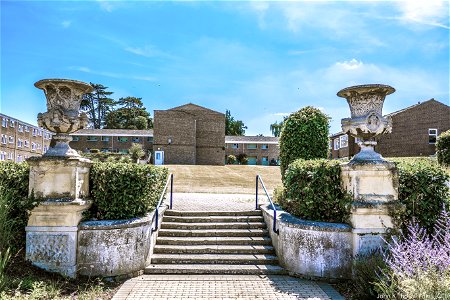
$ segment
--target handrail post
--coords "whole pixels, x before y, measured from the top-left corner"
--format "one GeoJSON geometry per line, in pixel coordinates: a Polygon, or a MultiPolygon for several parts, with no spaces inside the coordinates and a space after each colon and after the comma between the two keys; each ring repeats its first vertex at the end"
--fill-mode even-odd
{"type": "Polygon", "coordinates": [[[159,212],[158,207],[156,207],[155,212],[156,216],[155,214],[155,229],[154,227],[153,232],[157,231],[158,229],[158,220],[159,212]]]}
{"type": "Polygon", "coordinates": [[[256,206],[255,208],[257,211],[258,207],[258,188],[259,184],[258,179],[259,181],[259,175],[256,175],[256,206]]]}
{"type": "Polygon", "coordinates": [[[274,214],[273,229],[274,232],[277,233],[278,233],[276,227],[276,223],[277,219],[275,218],[277,218],[276,209],[273,210],[274,214]]]}
{"type": "Polygon", "coordinates": [[[171,184],[170,199],[170,203],[169,208],[172,209],[173,195],[173,174],[172,172],[170,176],[171,184]]]}

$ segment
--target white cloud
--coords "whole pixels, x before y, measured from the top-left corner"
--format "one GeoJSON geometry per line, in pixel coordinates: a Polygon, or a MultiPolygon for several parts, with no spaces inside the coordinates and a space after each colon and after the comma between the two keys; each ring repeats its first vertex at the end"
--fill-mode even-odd
{"type": "Polygon", "coordinates": [[[362,62],[357,60],[357,59],[354,58],[349,61],[338,62],[337,61],[336,66],[341,67],[346,70],[351,70],[360,68],[364,65],[363,64],[362,62]]]}
{"type": "Polygon", "coordinates": [[[149,57],[158,57],[173,58],[173,56],[162,51],[151,45],[147,45],[143,47],[129,47],[129,46],[124,49],[126,51],[140,56],[149,57]]]}
{"type": "Polygon", "coordinates": [[[71,26],[72,22],[73,21],[67,20],[63,20],[65,21],[61,22],[61,24],[63,28],[67,28],[71,26]]]}
{"type": "Polygon", "coordinates": [[[118,1],[114,1],[100,0],[96,0],[102,10],[107,12],[111,12],[117,8],[117,5],[118,1]]]}
{"type": "Polygon", "coordinates": [[[156,81],[156,78],[149,76],[143,76],[123,74],[110,72],[100,71],[93,70],[87,67],[81,66],[72,66],[68,69],[86,73],[103,76],[113,78],[133,79],[137,80],[150,81],[156,81]]]}
{"type": "Polygon", "coordinates": [[[449,6],[448,1],[432,0],[411,0],[407,1],[401,1],[397,2],[399,9],[401,13],[400,19],[407,23],[416,23],[445,28],[445,29],[449,29],[449,6]]]}

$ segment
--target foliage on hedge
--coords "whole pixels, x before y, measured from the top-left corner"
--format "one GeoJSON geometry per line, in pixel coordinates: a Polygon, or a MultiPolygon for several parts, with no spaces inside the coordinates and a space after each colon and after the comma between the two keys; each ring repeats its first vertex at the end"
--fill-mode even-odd
{"type": "Polygon", "coordinates": [[[285,188],[286,197],[280,203],[283,208],[291,214],[304,219],[315,221],[347,223],[350,212],[350,206],[352,202],[351,196],[341,188],[340,181],[340,165],[338,161],[322,159],[312,160],[308,160],[298,159],[289,165],[284,177],[283,184],[285,188]]]}
{"type": "Polygon", "coordinates": [[[91,195],[94,200],[94,205],[95,217],[98,219],[107,219],[111,220],[120,219],[126,219],[143,216],[154,208],[157,202],[166,182],[168,174],[168,169],[149,165],[105,162],[103,163],[95,163],[91,169],[90,177],[91,183],[91,195]]]}
{"type": "Polygon", "coordinates": [[[27,163],[19,163],[4,161],[0,163],[0,219],[0,243],[4,244],[6,241],[13,251],[25,246],[25,227],[28,221],[29,211],[37,204],[33,198],[28,198],[29,174],[29,167],[27,163]]]}
{"type": "Polygon", "coordinates": [[[396,162],[399,174],[399,201],[405,205],[405,210],[401,211],[393,212],[392,215],[397,226],[405,228],[407,224],[414,220],[421,226],[428,230],[432,229],[444,206],[448,210],[450,206],[450,198],[449,187],[446,185],[449,180],[449,174],[433,160],[426,158],[393,158],[392,160],[396,162]]]}
{"type": "Polygon", "coordinates": [[[81,153],[82,156],[91,160],[95,162],[101,161],[104,162],[106,161],[111,162],[132,162],[130,155],[120,153],[106,152],[98,152],[96,153],[81,153]]]}
{"type": "Polygon", "coordinates": [[[444,165],[442,166],[450,167],[450,130],[447,130],[439,135],[436,145],[436,151],[437,157],[439,164],[444,165]]]}
{"type": "Polygon", "coordinates": [[[292,114],[284,121],[284,125],[282,129],[279,142],[280,146],[280,163],[281,173],[283,177],[290,163],[297,159],[308,159],[327,158],[329,141],[329,117],[318,109],[310,106],[308,106],[292,114]]]}

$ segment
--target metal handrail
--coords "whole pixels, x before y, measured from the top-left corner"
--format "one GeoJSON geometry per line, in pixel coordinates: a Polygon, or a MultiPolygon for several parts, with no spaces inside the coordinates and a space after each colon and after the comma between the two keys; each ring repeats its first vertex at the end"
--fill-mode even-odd
{"type": "Polygon", "coordinates": [[[164,199],[169,183],[170,181],[170,194],[169,209],[172,209],[173,193],[173,173],[170,173],[160,197],[155,209],[155,218],[152,220],[155,220],[155,228],[152,228],[152,232],[154,232],[158,230],[159,207],[161,206],[162,202],[164,199]]]}
{"type": "Polygon", "coordinates": [[[277,215],[277,211],[275,206],[271,198],[268,193],[263,181],[260,175],[256,175],[256,210],[259,209],[258,202],[258,192],[259,184],[260,182],[265,192],[268,199],[273,210],[273,231],[277,234],[279,234],[279,229],[277,229],[276,224],[277,218],[276,220],[277,215]]]}

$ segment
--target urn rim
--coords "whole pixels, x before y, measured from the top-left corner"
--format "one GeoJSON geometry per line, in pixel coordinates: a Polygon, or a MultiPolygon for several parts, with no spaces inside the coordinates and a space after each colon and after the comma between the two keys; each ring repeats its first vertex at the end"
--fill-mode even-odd
{"type": "Polygon", "coordinates": [[[54,78],[51,78],[47,79],[43,79],[38,81],[34,83],[35,88],[43,89],[44,85],[50,83],[56,84],[60,83],[64,83],[77,85],[83,89],[83,93],[88,93],[93,91],[93,87],[89,84],[81,81],[69,79],[54,78]]]}
{"type": "Polygon", "coordinates": [[[337,96],[345,98],[347,97],[349,92],[358,92],[362,90],[371,89],[377,89],[384,90],[385,94],[385,95],[389,95],[395,92],[397,90],[391,86],[383,84],[366,84],[362,85],[356,85],[348,87],[345,88],[340,90],[337,94],[337,96]]]}

